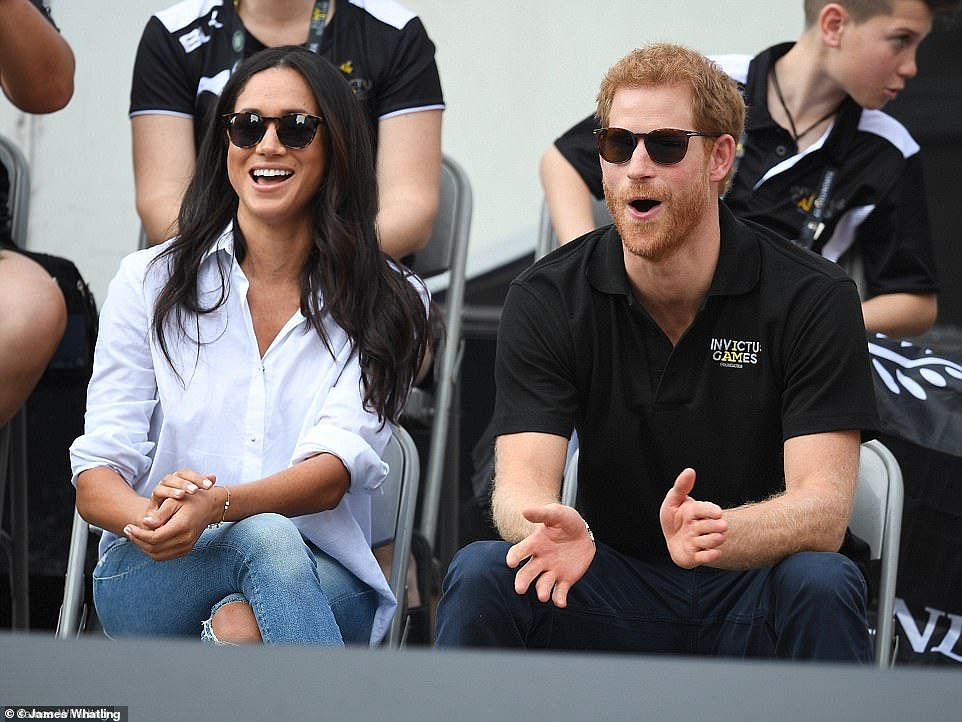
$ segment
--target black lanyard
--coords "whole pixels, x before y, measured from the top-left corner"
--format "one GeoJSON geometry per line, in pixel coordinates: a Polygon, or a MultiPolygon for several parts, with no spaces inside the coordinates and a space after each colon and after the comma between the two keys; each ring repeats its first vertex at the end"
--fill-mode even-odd
{"type": "MultiPolygon", "coordinates": [[[[329,7],[329,0],[316,0],[311,16],[308,36],[305,47],[312,52],[318,53],[325,28],[329,7]]],[[[234,0],[234,28],[232,36],[232,45],[235,60],[233,68],[244,59],[246,40],[246,32],[240,20],[238,9],[239,0],[234,0]]]]}
{"type": "Polygon", "coordinates": [[[833,190],[838,170],[834,167],[827,167],[822,174],[817,194],[802,226],[799,232],[799,237],[795,240],[797,244],[812,251],[825,226],[823,219],[826,210],[833,190]]]}

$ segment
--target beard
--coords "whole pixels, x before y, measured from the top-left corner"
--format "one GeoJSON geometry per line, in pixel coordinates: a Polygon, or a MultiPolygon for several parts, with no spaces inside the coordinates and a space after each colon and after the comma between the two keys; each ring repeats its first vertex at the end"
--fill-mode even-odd
{"type": "Polygon", "coordinates": [[[607,205],[626,250],[633,255],[648,261],[659,261],[668,257],[682,247],[694,228],[702,221],[708,210],[710,195],[707,185],[691,184],[684,186],[678,193],[663,188],[656,196],[661,199],[662,212],[657,219],[650,221],[639,221],[631,217],[626,210],[628,205],[625,198],[645,194],[645,188],[638,186],[629,187],[623,195],[617,196],[603,178],[603,186],[607,205]]]}

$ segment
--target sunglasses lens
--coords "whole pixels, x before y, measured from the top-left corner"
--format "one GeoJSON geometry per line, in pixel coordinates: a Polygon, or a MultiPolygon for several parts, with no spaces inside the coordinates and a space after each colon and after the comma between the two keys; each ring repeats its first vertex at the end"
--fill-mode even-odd
{"type": "Polygon", "coordinates": [[[278,118],[260,116],[256,113],[247,112],[233,114],[227,117],[228,136],[233,145],[243,148],[249,148],[255,146],[265,137],[268,122],[276,123],[277,137],[282,144],[291,149],[300,149],[311,143],[322,119],[303,113],[291,113],[278,118]]]}
{"type": "Polygon", "coordinates": [[[227,125],[230,141],[236,146],[245,148],[254,146],[262,139],[266,131],[266,125],[261,116],[253,113],[238,113],[230,118],[227,125]]]}
{"type": "Polygon", "coordinates": [[[619,128],[607,128],[598,132],[598,153],[608,163],[620,164],[628,162],[634,153],[639,137],[643,138],[645,149],[652,161],[661,165],[675,165],[683,160],[688,149],[689,135],[684,131],[669,129],[659,130],[637,135],[625,129],[619,128]]]}
{"type": "Polygon", "coordinates": [[[629,161],[636,146],[636,140],[630,131],[619,128],[608,128],[598,134],[598,147],[599,155],[606,161],[612,163],[623,163],[629,161]]]}
{"type": "Polygon", "coordinates": [[[645,147],[651,159],[658,164],[667,165],[673,165],[682,161],[687,153],[689,138],[684,132],[676,131],[654,131],[645,137],[645,147]]]}
{"type": "Polygon", "coordinates": [[[279,140],[287,147],[296,149],[305,147],[312,141],[316,133],[319,121],[316,117],[300,113],[293,113],[281,117],[278,124],[277,131],[279,140]]]}

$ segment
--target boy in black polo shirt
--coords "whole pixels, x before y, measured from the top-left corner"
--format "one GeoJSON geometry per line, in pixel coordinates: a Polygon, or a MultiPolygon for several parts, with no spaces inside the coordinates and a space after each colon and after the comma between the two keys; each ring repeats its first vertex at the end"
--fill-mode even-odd
{"type": "Polygon", "coordinates": [[[744,103],[735,82],[704,56],[666,43],[633,52],[608,71],[599,94],[599,140],[605,193],[616,227],[592,231],[523,273],[509,289],[501,322],[497,361],[495,521],[505,542],[477,542],[460,551],[450,566],[438,612],[438,645],[512,646],[868,661],[870,649],[865,620],[865,582],[852,562],[838,552],[852,506],[861,431],[875,426],[874,402],[856,286],[838,267],[759,227],[738,221],[718,198],[730,175],[744,120],[744,103]],[[575,427],[580,439],[579,511],[557,503],[568,435],[575,427]]]}
{"type": "MultiPolygon", "coordinates": [[[[895,337],[919,335],[936,320],[938,283],[931,240],[918,144],[900,123],[880,110],[916,73],[916,49],[931,28],[934,15],[949,15],[959,8],[961,0],[805,0],[805,29],[797,42],[777,45],[752,58],[746,55],[718,56],[717,63],[741,84],[749,109],[741,159],[726,201],[737,216],[754,220],[842,264],[860,283],[866,329],[895,337]],[[828,190],[816,219],[815,200],[825,186],[828,190]],[[836,168],[833,183],[825,184],[827,169],[836,168]]],[[[593,114],[567,131],[545,152],[541,164],[541,176],[555,229],[563,243],[593,228],[589,193],[602,197],[600,172],[591,133],[598,123],[593,114]]]]}

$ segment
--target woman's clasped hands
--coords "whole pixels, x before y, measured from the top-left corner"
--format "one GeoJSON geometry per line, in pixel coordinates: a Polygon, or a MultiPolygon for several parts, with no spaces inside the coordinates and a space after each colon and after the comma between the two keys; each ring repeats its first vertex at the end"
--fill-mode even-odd
{"type": "Polygon", "coordinates": [[[220,521],[227,492],[215,491],[216,476],[212,474],[205,475],[186,469],[166,475],[154,489],[148,499],[145,512],[137,523],[129,523],[124,528],[124,534],[146,554],[157,562],[176,558],[189,554],[194,544],[209,524],[220,521]]]}

